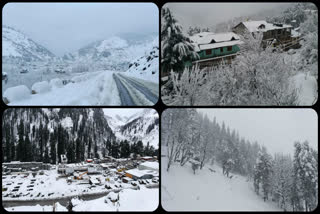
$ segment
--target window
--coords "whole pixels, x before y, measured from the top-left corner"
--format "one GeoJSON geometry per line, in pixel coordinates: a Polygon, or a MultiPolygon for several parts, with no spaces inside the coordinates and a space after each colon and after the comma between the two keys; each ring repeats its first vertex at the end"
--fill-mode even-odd
{"type": "Polygon", "coordinates": [[[207,55],[211,55],[212,53],[212,49],[208,49],[206,50],[205,51],[206,56],[207,55]]]}
{"type": "Polygon", "coordinates": [[[220,50],[221,54],[223,51],[223,47],[221,47],[220,50]]]}
{"type": "Polygon", "coordinates": [[[232,51],[232,46],[228,46],[227,49],[227,51],[232,51]]]}

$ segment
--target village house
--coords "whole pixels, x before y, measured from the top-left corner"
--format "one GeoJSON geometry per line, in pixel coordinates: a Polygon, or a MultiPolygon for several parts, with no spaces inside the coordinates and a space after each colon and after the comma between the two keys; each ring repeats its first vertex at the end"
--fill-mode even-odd
{"type": "Polygon", "coordinates": [[[151,179],[156,176],[158,176],[158,173],[154,171],[150,170],[144,170],[134,169],[130,169],[132,170],[128,170],[125,172],[125,176],[130,178],[134,180],[143,179],[151,179]]]}
{"type": "Polygon", "coordinates": [[[154,162],[146,161],[148,162],[141,163],[138,167],[139,170],[151,170],[160,172],[159,171],[159,164],[158,162],[154,162]]]}
{"type": "Polygon", "coordinates": [[[217,65],[224,63],[226,64],[230,64],[240,50],[239,45],[243,43],[240,40],[239,36],[232,32],[224,33],[201,32],[190,37],[191,42],[195,47],[195,51],[199,54],[200,59],[192,62],[188,61],[185,64],[187,68],[193,65],[197,65],[201,69],[205,67],[209,67],[217,65]]]}
{"type": "Polygon", "coordinates": [[[268,45],[272,45],[274,47],[281,46],[284,50],[288,50],[290,48],[299,48],[299,35],[293,30],[293,26],[285,24],[277,23],[269,23],[263,20],[261,21],[248,21],[240,22],[239,24],[232,28],[232,31],[237,34],[245,36],[245,34],[251,33],[254,37],[258,33],[263,33],[262,42],[262,46],[265,47],[268,45]]]}

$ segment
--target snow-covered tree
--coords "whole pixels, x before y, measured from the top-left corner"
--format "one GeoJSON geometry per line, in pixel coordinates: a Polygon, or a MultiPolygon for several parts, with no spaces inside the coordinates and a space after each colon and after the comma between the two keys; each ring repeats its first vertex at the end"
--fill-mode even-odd
{"type": "Polygon", "coordinates": [[[267,153],[265,149],[264,149],[260,152],[255,166],[254,179],[254,187],[256,192],[259,193],[260,185],[261,183],[261,187],[263,192],[263,197],[264,201],[268,200],[269,193],[271,192],[271,185],[272,165],[272,160],[271,156],[267,153]]]}
{"type": "Polygon", "coordinates": [[[242,48],[247,50],[237,57],[231,65],[222,64],[218,66],[201,70],[194,66],[191,70],[185,70],[182,74],[180,79],[177,75],[173,77],[173,96],[174,104],[189,105],[263,105],[297,105],[297,93],[290,81],[292,74],[293,67],[287,64],[281,51],[273,48],[267,44],[266,48],[262,47],[262,38],[261,34],[256,34],[255,36],[249,35],[243,38],[245,44],[242,48]]]}
{"type": "Polygon", "coordinates": [[[182,27],[177,21],[172,14],[169,8],[165,7],[161,11],[161,58],[162,72],[167,73],[172,71],[179,72],[183,71],[184,67],[184,62],[190,60],[198,59],[199,58],[198,54],[194,51],[194,47],[189,38],[183,34],[182,27]]]}
{"type": "Polygon", "coordinates": [[[278,206],[286,211],[289,210],[290,206],[291,189],[293,180],[292,175],[293,166],[293,162],[290,157],[291,156],[286,156],[282,154],[275,154],[274,161],[273,169],[272,182],[272,188],[273,200],[274,200],[278,202],[278,206]]]}
{"type": "Polygon", "coordinates": [[[310,211],[314,210],[317,206],[318,200],[318,171],[317,162],[313,154],[314,150],[310,148],[307,141],[302,144],[298,142],[295,143],[294,167],[294,175],[297,180],[296,183],[297,188],[300,193],[300,199],[298,202],[297,207],[301,206],[300,202],[302,202],[302,207],[303,205],[305,211],[310,211]]]}

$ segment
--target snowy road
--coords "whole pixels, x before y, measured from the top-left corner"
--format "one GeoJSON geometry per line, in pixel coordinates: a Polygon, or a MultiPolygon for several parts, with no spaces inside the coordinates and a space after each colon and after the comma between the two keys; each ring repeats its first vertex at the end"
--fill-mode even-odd
{"type": "Polygon", "coordinates": [[[116,83],[118,89],[121,102],[121,105],[124,106],[132,106],[136,104],[134,102],[130,95],[128,90],[120,80],[118,76],[119,75],[113,74],[113,77],[116,83]]]}
{"type": "Polygon", "coordinates": [[[126,76],[118,73],[113,73],[113,77],[116,83],[118,89],[121,102],[121,104],[125,106],[132,105],[153,105],[158,101],[158,97],[156,88],[158,87],[156,84],[149,82],[126,76]]]}
{"type": "Polygon", "coordinates": [[[151,102],[156,103],[158,100],[158,96],[152,93],[152,91],[150,91],[147,87],[142,84],[144,83],[138,82],[138,81],[134,79],[129,77],[125,77],[125,76],[118,74],[128,82],[131,84],[139,91],[143,94],[144,94],[146,98],[150,100],[151,102]]]}

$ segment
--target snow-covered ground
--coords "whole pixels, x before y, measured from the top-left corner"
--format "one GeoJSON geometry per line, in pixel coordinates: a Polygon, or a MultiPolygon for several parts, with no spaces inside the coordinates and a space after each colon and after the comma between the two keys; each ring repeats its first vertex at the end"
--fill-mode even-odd
{"type": "Polygon", "coordinates": [[[119,192],[119,204],[115,203],[115,204],[109,203],[104,203],[104,199],[105,197],[93,200],[88,201],[78,200],[74,200],[72,201],[75,206],[73,210],[76,211],[134,211],[154,211],[158,207],[159,201],[159,194],[158,189],[148,189],[144,187],[141,187],[140,190],[134,190],[130,189],[119,192]]]}
{"type": "MultiPolygon", "coordinates": [[[[69,78],[70,82],[64,86],[52,84],[52,87],[46,90],[40,91],[40,93],[33,94],[30,96],[25,96],[25,99],[18,99],[10,100],[10,97],[7,97],[9,101],[9,105],[113,105],[111,106],[119,105],[123,105],[120,96],[125,92],[119,90],[112,74],[126,74],[126,72],[104,71],[98,71],[94,72],[79,73],[69,78]]],[[[126,83],[125,87],[127,88],[128,92],[127,96],[131,96],[134,105],[152,105],[156,101],[151,102],[145,95],[138,90],[132,84],[126,83]]],[[[143,88],[152,94],[152,96],[157,98],[158,94],[158,84],[137,78],[134,80],[138,80],[140,85],[142,84],[143,88]]],[[[8,93],[4,90],[4,97],[8,93]]],[[[12,96],[12,91],[9,92],[12,96]]],[[[11,90],[12,88],[6,89],[11,90]]]]}
{"type": "Polygon", "coordinates": [[[318,96],[318,86],[317,81],[315,77],[307,74],[300,73],[296,75],[292,77],[292,79],[297,90],[298,94],[298,99],[299,105],[310,105],[314,104],[317,100],[318,96]]]}
{"type": "MultiPolygon", "coordinates": [[[[124,183],[119,179],[115,169],[111,169],[107,176],[103,174],[90,175],[90,180],[100,179],[102,185],[91,185],[87,183],[89,178],[87,175],[84,175],[84,180],[76,180],[72,178],[72,183],[68,184],[66,177],[60,177],[56,170],[44,170],[44,175],[37,174],[35,178],[31,174],[27,175],[24,173],[17,173],[2,176],[3,188],[7,188],[2,193],[2,201],[6,203],[5,209],[9,211],[52,211],[53,207],[53,201],[57,202],[56,207],[56,211],[66,211],[66,203],[71,197],[74,206],[74,210],[79,211],[114,211],[118,210],[129,211],[153,211],[158,207],[159,199],[159,188],[148,188],[142,184],[137,184],[139,188],[133,187],[131,183],[124,183]],[[109,201],[105,204],[105,198],[109,195],[119,194],[119,204],[109,201]],[[105,184],[111,187],[111,190],[105,188],[105,184]],[[78,199],[78,196],[87,198],[85,199],[78,199]],[[18,192],[13,190],[18,188],[18,192]],[[16,205],[22,203],[18,206],[16,205]]],[[[151,179],[147,182],[152,183],[151,179]]]]}
{"type": "MultiPolygon", "coordinates": [[[[53,210],[53,206],[47,205],[42,206],[38,204],[39,205],[31,206],[21,206],[6,208],[7,211],[12,212],[21,212],[30,211],[39,212],[43,211],[48,212],[52,212],[53,210]]],[[[55,211],[67,211],[67,209],[59,203],[56,203],[55,206],[55,211]]]]}
{"type": "Polygon", "coordinates": [[[71,78],[72,82],[68,84],[63,87],[59,87],[53,88],[49,91],[45,93],[33,94],[30,99],[24,99],[10,103],[9,105],[119,105],[120,101],[117,89],[112,77],[113,71],[99,71],[97,72],[93,72],[81,74],[75,76],[71,78]]]}
{"type": "Polygon", "coordinates": [[[161,169],[162,168],[161,200],[163,208],[167,211],[282,211],[270,202],[264,202],[263,199],[256,195],[254,191],[252,182],[247,182],[246,178],[234,174],[231,180],[222,174],[222,169],[217,166],[209,166],[216,172],[212,172],[206,165],[202,170],[197,170],[195,176],[189,163],[182,167],[179,164],[171,166],[169,173],[166,170],[167,157],[162,157],[161,169]]]}
{"type": "MultiPolygon", "coordinates": [[[[130,189],[119,191],[119,203],[113,203],[111,202],[105,203],[105,198],[109,196],[106,196],[92,200],[81,200],[77,198],[72,198],[73,211],[154,211],[158,207],[159,201],[159,194],[158,189],[149,189],[141,186],[140,190],[134,190],[130,189]]],[[[19,206],[6,208],[7,211],[52,211],[54,206],[48,205],[42,206],[38,204],[34,206],[19,206]]],[[[67,208],[58,203],[56,203],[55,211],[67,211],[67,208]]]]}

